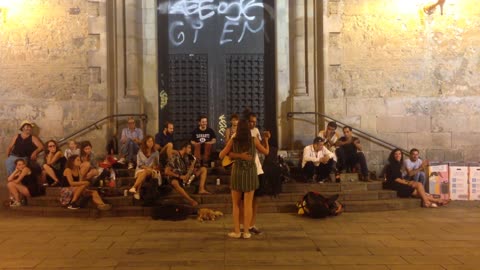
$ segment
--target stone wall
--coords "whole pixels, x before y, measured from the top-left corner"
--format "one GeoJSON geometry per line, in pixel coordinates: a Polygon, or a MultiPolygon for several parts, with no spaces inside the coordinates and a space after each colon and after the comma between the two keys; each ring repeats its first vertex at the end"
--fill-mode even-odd
{"type": "MultiPolygon", "coordinates": [[[[333,116],[406,149],[419,148],[422,156],[430,160],[447,161],[478,161],[480,146],[480,82],[478,78],[480,73],[480,8],[476,0],[446,1],[443,17],[439,8],[431,15],[426,15],[422,10],[426,3],[434,1],[371,0],[325,0],[325,45],[328,49],[325,88],[325,113],[333,116]]],[[[378,170],[387,154],[388,150],[367,143],[371,167],[378,170]]]]}
{"type": "MultiPolygon", "coordinates": [[[[0,23],[0,118],[2,125],[0,132],[0,156],[5,157],[6,148],[12,137],[17,133],[20,122],[26,119],[33,121],[37,126],[36,132],[41,139],[46,140],[52,138],[59,139],[105,115],[107,92],[105,80],[105,61],[101,56],[106,57],[104,50],[102,54],[104,26],[96,19],[102,16],[102,1],[89,1],[23,0],[8,2],[6,19],[0,23]]],[[[104,139],[104,130],[89,132],[88,138],[95,144],[104,139]]],[[[0,175],[4,175],[3,158],[0,167],[0,175]]]]}

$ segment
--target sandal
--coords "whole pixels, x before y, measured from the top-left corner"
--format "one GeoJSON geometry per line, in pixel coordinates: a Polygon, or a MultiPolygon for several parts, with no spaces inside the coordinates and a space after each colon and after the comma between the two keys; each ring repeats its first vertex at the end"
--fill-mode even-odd
{"type": "Polygon", "coordinates": [[[59,181],[55,181],[57,182],[53,182],[50,186],[50,187],[54,187],[58,185],[59,183],[59,181]]]}
{"type": "Polygon", "coordinates": [[[430,202],[426,203],[423,203],[422,207],[427,208],[436,208],[439,206],[435,203],[431,203],[430,202]]]}
{"type": "Polygon", "coordinates": [[[237,233],[233,232],[230,232],[226,235],[228,235],[228,237],[237,239],[241,238],[242,234],[241,232],[237,233]]]}

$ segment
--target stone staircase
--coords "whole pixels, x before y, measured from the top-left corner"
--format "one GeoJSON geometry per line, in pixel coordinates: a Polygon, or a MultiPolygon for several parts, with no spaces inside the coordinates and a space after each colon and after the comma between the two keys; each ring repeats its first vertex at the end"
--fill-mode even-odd
{"type": "MultiPolygon", "coordinates": [[[[355,181],[358,177],[346,174],[343,178],[346,182],[336,183],[305,183],[294,181],[284,183],[282,193],[275,197],[264,196],[259,198],[259,213],[297,213],[295,203],[301,200],[304,194],[309,191],[317,191],[324,195],[340,194],[339,200],[344,204],[346,212],[363,212],[393,210],[415,208],[420,207],[420,199],[399,199],[394,191],[382,190],[381,182],[376,181],[370,182],[361,182],[355,181]]],[[[113,205],[112,211],[98,211],[91,202],[86,208],[75,210],[70,210],[60,206],[59,199],[60,187],[48,187],[45,196],[30,198],[27,206],[16,208],[8,208],[9,212],[15,215],[24,215],[58,217],[101,217],[124,216],[149,216],[151,212],[151,207],[143,207],[143,200],[135,200],[132,195],[124,196],[124,192],[135,182],[132,176],[133,170],[119,170],[117,174],[116,188],[104,188],[104,191],[108,191],[119,195],[115,196],[104,197],[105,201],[113,205]]],[[[209,175],[207,181],[207,189],[213,194],[209,195],[194,195],[197,187],[193,185],[186,188],[187,192],[200,203],[199,207],[215,209],[227,213],[231,213],[231,200],[229,187],[230,175],[221,168],[209,169],[209,175]],[[221,184],[217,185],[218,177],[221,184]]],[[[160,198],[161,202],[187,203],[173,190],[160,198]]]]}

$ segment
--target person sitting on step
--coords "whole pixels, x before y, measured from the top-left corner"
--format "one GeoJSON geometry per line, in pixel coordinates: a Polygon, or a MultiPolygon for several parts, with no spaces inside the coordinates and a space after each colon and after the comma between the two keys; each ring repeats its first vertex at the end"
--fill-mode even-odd
{"type": "Polygon", "coordinates": [[[61,150],[58,146],[57,142],[54,140],[49,140],[46,144],[47,153],[45,155],[43,167],[42,177],[44,181],[43,181],[46,185],[47,183],[51,186],[57,186],[60,182],[61,177],[62,177],[66,160],[61,150]]]}
{"type": "Polygon", "coordinates": [[[117,162],[122,163],[128,162],[128,169],[133,169],[136,157],[139,149],[139,145],[143,139],[144,135],[142,129],[136,127],[135,120],[133,117],[129,117],[127,123],[128,126],[122,130],[120,141],[121,144],[120,149],[121,159],[117,162]]]}
{"type": "Polygon", "coordinates": [[[140,199],[140,194],[139,192],[143,183],[146,179],[150,177],[158,179],[160,177],[159,166],[159,152],[155,149],[155,145],[154,138],[148,134],[142,141],[137,156],[137,165],[135,173],[135,182],[133,186],[129,190],[130,193],[134,193],[134,198],[138,200],[140,199]]]}
{"type": "Polygon", "coordinates": [[[158,152],[159,150],[160,160],[162,165],[165,165],[171,157],[174,150],[174,139],[173,135],[174,131],[174,124],[171,122],[167,121],[164,125],[163,131],[160,132],[155,135],[155,148],[158,152]]]}
{"type": "Polygon", "coordinates": [[[317,137],[313,140],[313,144],[306,146],[303,151],[302,166],[303,175],[306,177],[307,181],[311,181],[315,182],[318,181],[322,183],[329,180],[330,173],[336,173],[336,163],[334,159],[334,154],[327,149],[324,145],[324,141],[321,137],[317,137]]]}
{"type": "Polygon", "coordinates": [[[194,148],[194,155],[197,159],[201,166],[207,166],[210,161],[210,158],[213,145],[216,143],[216,138],[215,131],[208,127],[208,121],[207,116],[203,115],[198,118],[198,127],[192,131],[191,136],[191,143],[194,148]]]}
{"type": "Polygon", "coordinates": [[[60,202],[64,205],[66,205],[68,209],[75,210],[80,208],[80,199],[83,197],[91,197],[93,202],[97,207],[97,209],[102,210],[102,211],[111,209],[111,205],[104,203],[97,190],[89,190],[88,187],[91,183],[82,179],[81,172],[81,167],[82,163],[80,157],[77,155],[71,155],[67,160],[65,168],[63,175],[64,177],[62,183],[63,187],[60,192],[60,202]]]}
{"type": "Polygon", "coordinates": [[[195,158],[192,162],[190,158],[192,149],[190,142],[184,142],[181,146],[180,150],[174,151],[172,157],[169,161],[165,170],[165,174],[168,178],[169,182],[175,190],[187,200],[192,206],[196,206],[199,204],[195,200],[190,197],[183,187],[191,183],[194,178],[200,178],[199,189],[198,194],[210,194],[205,187],[207,176],[207,170],[205,167],[201,167],[195,170],[195,158]]]}
{"type": "Polygon", "coordinates": [[[426,176],[425,171],[429,164],[429,160],[424,160],[422,161],[419,157],[419,150],[414,148],[410,150],[410,157],[405,159],[404,164],[406,171],[406,179],[413,180],[422,183],[425,188],[426,185],[426,180],[427,180],[426,176]]]}
{"type": "Polygon", "coordinates": [[[92,182],[96,177],[100,175],[101,172],[99,171],[97,162],[95,158],[95,155],[92,149],[92,144],[88,141],[84,141],[81,143],[80,152],[80,158],[82,162],[81,164],[80,173],[82,175],[82,179],[88,181],[92,182]]]}
{"type": "Polygon", "coordinates": [[[35,175],[33,174],[31,169],[27,165],[26,161],[21,158],[14,161],[15,169],[7,178],[7,187],[9,191],[11,200],[10,203],[10,207],[17,207],[22,206],[22,200],[21,195],[26,200],[32,196],[34,192],[38,191],[38,188],[35,175]]]}
{"type": "Polygon", "coordinates": [[[344,136],[339,139],[336,143],[337,148],[336,150],[337,162],[337,166],[339,171],[350,169],[350,170],[354,169],[358,163],[360,166],[361,180],[368,181],[368,169],[366,160],[365,156],[362,151],[362,146],[360,142],[359,138],[353,136],[352,127],[346,125],[343,129],[344,136]]]}
{"type": "Polygon", "coordinates": [[[447,204],[451,201],[450,200],[436,199],[431,195],[426,193],[423,184],[419,182],[403,179],[403,175],[402,171],[404,170],[403,165],[404,163],[403,154],[401,150],[397,148],[392,151],[389,156],[388,160],[388,164],[385,172],[386,174],[386,180],[384,184],[384,188],[396,191],[398,197],[418,197],[422,199],[422,206],[428,208],[433,208],[447,204]]]}

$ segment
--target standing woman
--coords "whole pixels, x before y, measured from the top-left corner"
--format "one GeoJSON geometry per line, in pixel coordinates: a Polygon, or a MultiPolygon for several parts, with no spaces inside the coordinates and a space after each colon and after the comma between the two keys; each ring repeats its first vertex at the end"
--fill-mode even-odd
{"type": "Polygon", "coordinates": [[[21,123],[20,128],[21,133],[14,136],[8,146],[7,151],[7,158],[5,162],[6,169],[7,171],[7,175],[11,175],[16,168],[15,161],[20,158],[24,159],[28,165],[28,161],[36,161],[38,153],[40,153],[43,149],[43,145],[38,137],[32,134],[33,124],[26,120],[21,123]]]}
{"type": "Polygon", "coordinates": [[[60,200],[63,205],[67,205],[67,209],[75,210],[80,208],[79,200],[82,196],[85,197],[92,197],[92,200],[99,210],[110,210],[112,205],[105,204],[96,190],[88,190],[87,188],[91,182],[87,181],[81,180],[81,176],[80,172],[82,163],[80,157],[77,155],[73,155],[68,158],[65,169],[63,175],[69,186],[62,188],[61,192],[61,196],[60,200]]]}
{"type": "Polygon", "coordinates": [[[50,186],[58,186],[59,182],[62,177],[66,160],[62,152],[59,148],[57,142],[54,140],[49,140],[46,144],[47,152],[45,156],[43,168],[44,175],[47,181],[50,186]]]}
{"type": "Polygon", "coordinates": [[[27,167],[26,161],[20,158],[14,161],[15,166],[15,170],[10,174],[7,180],[7,187],[9,191],[11,197],[13,197],[13,201],[11,202],[10,207],[17,207],[22,205],[20,195],[22,195],[27,199],[34,195],[39,195],[33,193],[37,193],[38,187],[36,187],[36,177],[32,173],[31,169],[27,167]],[[29,190],[32,189],[32,191],[29,190]]]}
{"type": "Polygon", "coordinates": [[[238,126],[237,131],[235,136],[232,140],[228,141],[225,147],[220,153],[220,159],[227,155],[235,160],[231,174],[231,183],[232,211],[235,231],[228,233],[228,237],[237,238],[243,237],[240,231],[240,208],[242,193],[244,194],[244,216],[243,223],[244,227],[243,238],[250,238],[249,228],[252,217],[252,206],[254,191],[258,188],[259,184],[257,174],[257,168],[255,162],[255,156],[257,151],[266,155],[269,153],[269,145],[267,140],[264,147],[256,137],[252,137],[247,120],[240,120],[238,126]]]}
{"type": "Polygon", "coordinates": [[[230,119],[231,125],[231,127],[227,128],[225,132],[225,142],[228,142],[236,132],[239,120],[239,118],[238,114],[232,114],[230,119]]]}
{"type": "Polygon", "coordinates": [[[137,154],[137,165],[135,173],[135,182],[133,186],[129,190],[130,193],[134,193],[134,199],[140,199],[139,191],[144,181],[149,177],[155,178],[160,177],[159,166],[159,152],[155,148],[155,142],[153,136],[148,135],[141,141],[140,149],[137,154]]]}
{"type": "Polygon", "coordinates": [[[80,154],[81,163],[80,172],[81,177],[82,175],[82,180],[90,181],[94,179],[95,177],[99,175],[99,172],[97,168],[97,163],[95,159],[94,153],[92,150],[92,146],[90,142],[88,141],[84,141],[81,143],[80,154]]]}
{"type": "Polygon", "coordinates": [[[386,169],[386,181],[384,184],[385,188],[397,191],[396,192],[399,197],[418,197],[422,199],[422,206],[428,208],[434,208],[440,205],[440,206],[448,204],[450,200],[436,199],[431,196],[432,195],[426,193],[424,189],[423,184],[419,182],[407,180],[402,178],[403,154],[401,150],[397,148],[392,151],[389,156],[388,161],[388,165],[386,169]]]}

